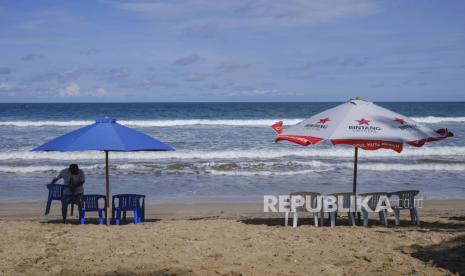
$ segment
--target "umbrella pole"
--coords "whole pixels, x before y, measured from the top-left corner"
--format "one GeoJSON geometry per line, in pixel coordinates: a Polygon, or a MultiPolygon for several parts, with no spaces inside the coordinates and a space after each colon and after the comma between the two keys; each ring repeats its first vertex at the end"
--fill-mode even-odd
{"type": "Polygon", "coordinates": [[[355,147],[354,158],[354,167],[353,184],[353,194],[356,195],[356,194],[357,188],[356,190],[357,182],[357,175],[358,157],[358,147],[355,147]]]}
{"type": "Polygon", "coordinates": [[[357,201],[356,196],[357,188],[356,190],[357,178],[357,174],[358,156],[358,147],[355,147],[354,154],[354,166],[353,185],[353,195],[355,200],[354,205],[355,210],[354,215],[354,220],[355,218],[355,214],[357,214],[358,219],[360,222],[360,214],[357,210],[357,201]]]}
{"type": "Polygon", "coordinates": [[[108,150],[106,150],[105,152],[105,156],[106,162],[105,160],[106,167],[105,165],[106,181],[106,199],[107,197],[106,204],[106,225],[110,225],[110,220],[109,216],[110,214],[109,209],[110,201],[109,182],[109,165],[108,154],[108,150]]]}

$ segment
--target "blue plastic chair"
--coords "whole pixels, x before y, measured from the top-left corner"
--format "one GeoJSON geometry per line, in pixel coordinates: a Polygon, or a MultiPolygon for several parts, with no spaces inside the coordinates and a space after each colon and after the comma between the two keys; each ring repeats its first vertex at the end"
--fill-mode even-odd
{"type": "Polygon", "coordinates": [[[48,197],[47,203],[46,204],[45,215],[48,215],[50,211],[51,204],[53,200],[57,200],[61,202],[63,206],[63,193],[64,189],[68,186],[57,184],[48,184],[46,185],[49,192],[48,197]]]}
{"type": "Polygon", "coordinates": [[[146,220],[145,219],[145,195],[135,194],[119,194],[112,197],[112,221],[114,221],[116,225],[119,225],[121,220],[121,213],[123,213],[123,220],[126,220],[126,211],[134,211],[134,225],[146,220]],[[115,199],[117,203],[115,205],[115,199]]]}
{"type": "Polygon", "coordinates": [[[107,216],[106,207],[105,209],[107,202],[106,198],[104,195],[92,194],[88,194],[86,195],[82,195],[80,199],[81,201],[80,223],[85,225],[85,213],[88,212],[98,212],[99,218],[99,224],[103,224],[103,213],[105,213],[105,220],[107,216]],[[99,208],[99,200],[103,198],[103,203],[104,203],[102,208],[99,208]]]}

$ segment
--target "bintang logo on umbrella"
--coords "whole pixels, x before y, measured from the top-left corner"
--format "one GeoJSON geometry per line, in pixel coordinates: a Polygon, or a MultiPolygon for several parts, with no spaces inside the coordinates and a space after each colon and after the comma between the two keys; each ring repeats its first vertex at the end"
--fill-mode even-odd
{"type": "Polygon", "coordinates": [[[358,123],[358,125],[350,125],[349,124],[348,129],[358,133],[362,132],[367,133],[377,133],[375,132],[381,131],[381,127],[377,126],[370,125],[371,120],[368,120],[364,118],[359,119],[361,120],[356,120],[354,121],[358,123]]]}
{"type": "Polygon", "coordinates": [[[416,129],[417,127],[417,125],[415,124],[407,124],[407,122],[402,118],[398,117],[397,116],[394,120],[400,124],[401,125],[397,127],[402,130],[409,129],[416,129]]]}
{"type": "Polygon", "coordinates": [[[303,127],[315,128],[319,128],[324,129],[328,127],[327,123],[331,121],[329,117],[325,117],[327,118],[321,118],[317,123],[307,124],[303,127]]]}

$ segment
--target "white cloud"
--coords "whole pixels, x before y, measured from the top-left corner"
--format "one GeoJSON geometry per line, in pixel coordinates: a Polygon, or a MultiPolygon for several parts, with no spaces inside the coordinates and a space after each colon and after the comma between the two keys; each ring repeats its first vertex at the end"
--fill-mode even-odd
{"type": "Polygon", "coordinates": [[[13,85],[3,82],[0,82],[0,91],[9,91],[13,89],[13,85]]]}
{"type": "Polygon", "coordinates": [[[72,82],[61,88],[58,94],[62,97],[72,97],[79,96],[80,94],[80,87],[77,83],[73,82],[72,82]]]}
{"type": "Polygon", "coordinates": [[[98,88],[96,91],[95,96],[98,97],[104,97],[108,95],[108,92],[103,88],[98,88]]]}
{"type": "Polygon", "coordinates": [[[201,26],[207,24],[217,24],[223,27],[256,27],[260,28],[279,27],[294,27],[305,26],[335,21],[350,17],[368,15],[377,11],[377,6],[373,3],[366,0],[335,0],[331,1],[323,0],[296,0],[280,1],[258,0],[253,1],[245,0],[238,0],[234,1],[226,0],[217,0],[213,6],[210,0],[186,0],[184,1],[156,2],[135,2],[120,4],[117,8],[132,12],[155,16],[164,20],[174,20],[181,23],[181,27],[192,28],[192,26],[201,26]]]}
{"type": "Polygon", "coordinates": [[[283,92],[271,90],[261,89],[254,89],[250,90],[243,90],[239,91],[231,92],[226,95],[229,97],[257,97],[264,96],[283,97],[301,96],[303,95],[299,93],[287,92],[283,92]]]}

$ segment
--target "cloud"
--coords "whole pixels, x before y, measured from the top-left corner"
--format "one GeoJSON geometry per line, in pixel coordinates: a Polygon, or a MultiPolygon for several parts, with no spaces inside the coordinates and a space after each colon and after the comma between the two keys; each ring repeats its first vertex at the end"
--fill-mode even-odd
{"type": "Polygon", "coordinates": [[[11,69],[7,67],[0,67],[0,75],[6,75],[11,73],[11,69]]]}
{"type": "Polygon", "coordinates": [[[134,81],[125,83],[120,85],[120,87],[125,88],[141,90],[148,90],[155,87],[171,88],[175,88],[179,86],[176,82],[165,80],[161,80],[154,78],[156,77],[151,77],[143,80],[134,81]]]}
{"type": "Polygon", "coordinates": [[[197,54],[193,54],[191,55],[187,55],[189,56],[182,57],[174,61],[175,66],[176,65],[183,66],[189,65],[203,60],[205,59],[203,58],[197,54]]]}
{"type": "Polygon", "coordinates": [[[181,29],[181,33],[184,37],[198,39],[207,39],[211,38],[216,37],[219,33],[220,32],[218,24],[217,24],[210,22],[209,23],[193,26],[184,27],[181,29]]]}
{"type": "Polygon", "coordinates": [[[25,82],[44,82],[51,81],[66,82],[75,80],[81,77],[95,72],[97,70],[93,67],[72,67],[74,68],[69,68],[58,70],[54,70],[38,73],[31,76],[25,78],[25,82]]]}
{"type": "Polygon", "coordinates": [[[229,97],[235,97],[239,98],[250,97],[261,97],[265,96],[276,97],[289,97],[302,96],[302,93],[285,92],[263,89],[252,89],[250,90],[243,90],[231,92],[226,95],[229,97]]]}
{"type": "Polygon", "coordinates": [[[210,76],[210,74],[200,73],[187,73],[184,77],[185,80],[189,82],[195,82],[202,81],[206,79],[210,76]]]}
{"type": "Polygon", "coordinates": [[[245,69],[250,68],[251,66],[250,64],[242,63],[225,63],[217,67],[217,69],[223,72],[228,73],[239,71],[245,69]]]}
{"type": "Polygon", "coordinates": [[[80,87],[77,83],[73,82],[70,83],[60,89],[58,95],[62,97],[72,97],[79,96],[80,94],[80,87]]]}
{"type": "Polygon", "coordinates": [[[34,54],[30,53],[30,54],[23,55],[21,58],[22,61],[32,61],[42,59],[44,58],[44,56],[39,54],[34,54]]]}
{"type": "Polygon", "coordinates": [[[79,54],[84,55],[94,55],[100,53],[100,51],[92,48],[88,48],[90,49],[84,49],[79,51],[79,54]]]}
{"type": "Polygon", "coordinates": [[[13,89],[14,87],[14,86],[5,82],[0,82],[0,91],[9,91],[13,89]]]}
{"type": "Polygon", "coordinates": [[[107,79],[112,81],[121,79],[126,78],[129,76],[129,71],[127,68],[121,67],[117,67],[119,68],[113,68],[107,71],[105,75],[107,79]]]}
{"type": "Polygon", "coordinates": [[[317,65],[333,66],[348,67],[357,67],[365,65],[368,61],[368,58],[364,57],[365,58],[347,57],[333,57],[331,58],[325,59],[318,62],[317,65]]]}
{"type": "Polygon", "coordinates": [[[315,0],[311,1],[305,0],[272,1],[264,0],[238,0],[234,1],[226,0],[217,0],[213,6],[210,1],[204,0],[186,0],[184,1],[150,2],[135,2],[119,4],[118,8],[125,11],[143,14],[156,17],[157,19],[168,20],[184,25],[184,27],[193,26],[200,26],[203,24],[217,24],[227,28],[235,28],[239,27],[256,28],[295,27],[299,27],[331,22],[355,16],[363,16],[371,14],[378,10],[377,6],[373,3],[366,0],[335,0],[331,1],[323,0],[315,0]]]}
{"type": "Polygon", "coordinates": [[[94,96],[99,97],[104,97],[108,95],[107,89],[106,91],[104,88],[98,88],[95,93],[94,96]]]}

